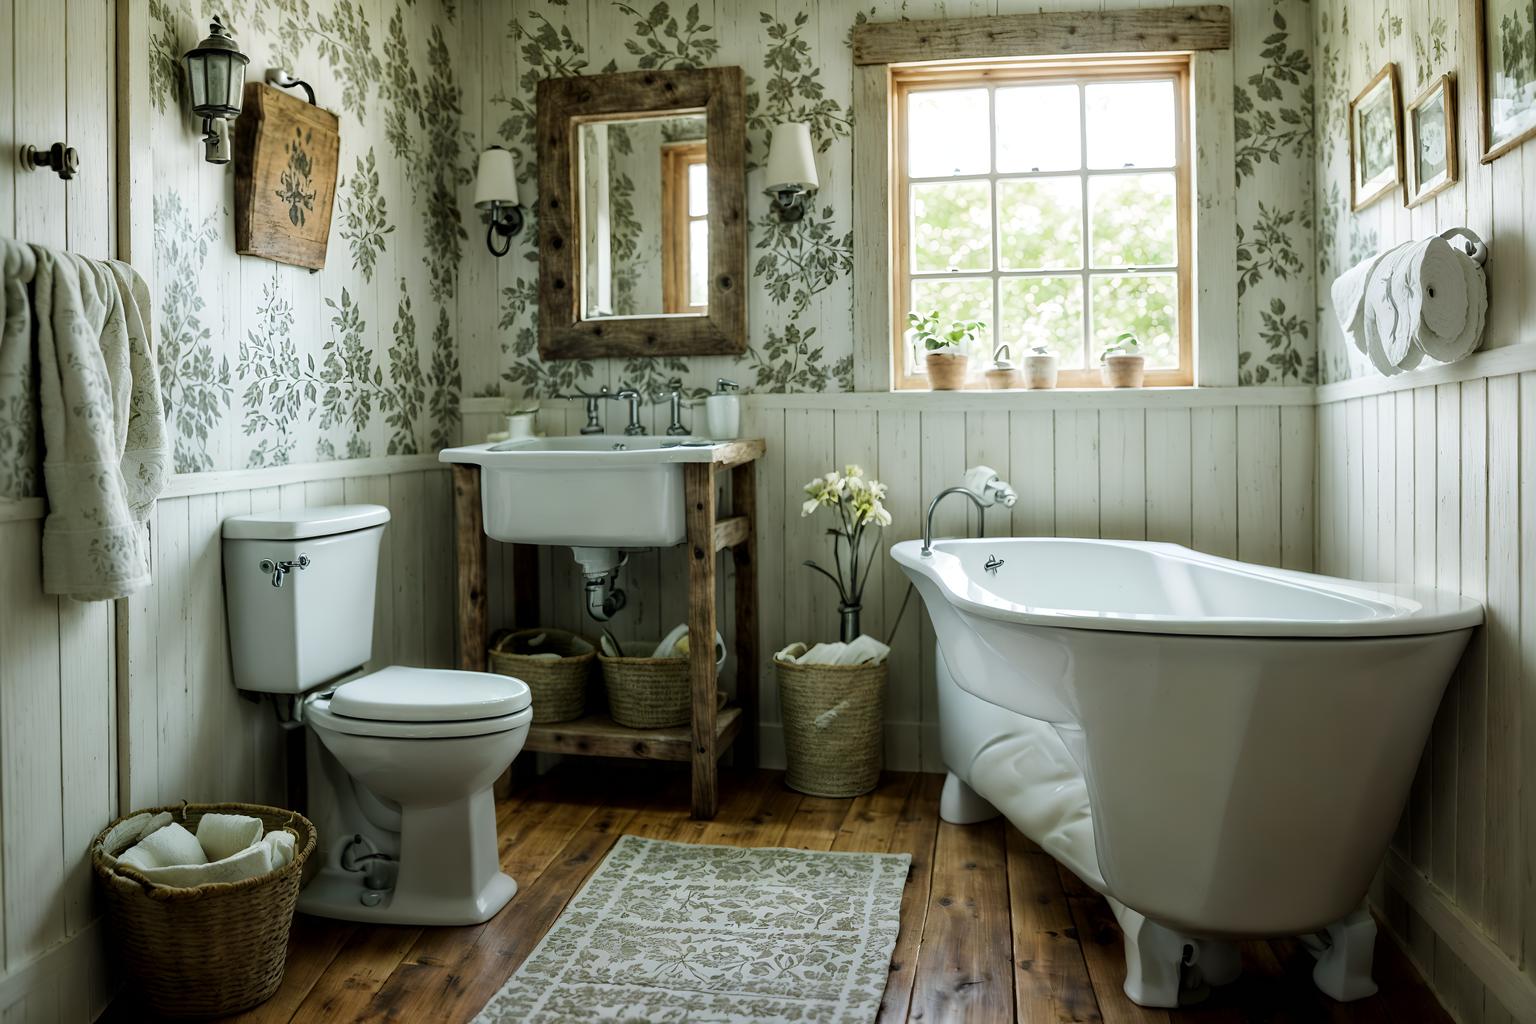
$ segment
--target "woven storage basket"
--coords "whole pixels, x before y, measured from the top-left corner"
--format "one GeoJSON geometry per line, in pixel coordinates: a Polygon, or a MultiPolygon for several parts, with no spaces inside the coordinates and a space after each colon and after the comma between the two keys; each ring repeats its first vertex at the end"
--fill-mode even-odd
{"type": "Polygon", "coordinates": [[[115,827],[134,815],[120,817],[95,837],[91,847],[91,863],[105,896],[110,925],[131,986],[146,1005],[161,1016],[196,1017],[224,1015],[248,1009],[270,998],[283,978],[289,936],[304,864],[316,844],[316,829],[300,814],[274,807],[239,803],[182,805],[148,809],[153,813],[171,810],[176,821],[192,832],[206,813],[244,814],[261,819],[267,831],[287,828],[297,839],[294,861],[279,870],[247,880],[183,888],[154,885],[131,867],[120,868],[107,858],[124,852],[137,837],[120,839],[113,851],[102,848],[115,827]]]}
{"type": "Polygon", "coordinates": [[[521,679],[531,690],[534,723],[560,722],[578,718],[585,714],[587,689],[596,655],[592,643],[575,634],[556,629],[527,629],[499,634],[490,645],[487,655],[489,671],[521,679]],[[528,651],[535,650],[561,655],[558,660],[534,657],[528,651]],[[535,649],[531,642],[541,636],[545,638],[535,649]]]}
{"type": "MultiPolygon", "coordinates": [[[[599,654],[599,660],[607,694],[611,718],[619,724],[634,728],[664,728],[691,722],[691,689],[688,660],[684,658],[616,657],[599,654]]],[[[657,645],[653,642],[648,645],[635,643],[641,649],[652,649],[657,645]]]]}
{"type": "Polygon", "coordinates": [[[852,797],[876,788],[883,761],[883,728],[887,665],[801,665],[776,661],[787,768],[786,783],[799,792],[822,797],[852,797]]]}

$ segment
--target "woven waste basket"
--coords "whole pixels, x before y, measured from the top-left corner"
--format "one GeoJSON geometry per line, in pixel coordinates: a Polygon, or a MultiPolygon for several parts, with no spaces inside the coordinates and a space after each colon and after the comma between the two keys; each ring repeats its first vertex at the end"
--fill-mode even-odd
{"type": "Polygon", "coordinates": [[[490,671],[520,679],[530,687],[534,723],[560,722],[582,717],[586,712],[587,690],[596,656],[595,649],[591,642],[575,634],[558,629],[546,628],[499,633],[491,644],[486,655],[490,671]],[[556,658],[536,657],[535,654],[556,654],[556,658]]]}
{"type": "Polygon", "coordinates": [[[155,885],[131,867],[120,866],[115,859],[137,840],[139,826],[123,827],[142,810],[116,820],[93,839],[90,860],[106,901],[109,923],[131,987],[146,1006],[161,1016],[200,1017],[230,1014],[261,1004],[279,988],[284,972],[289,935],[305,861],[316,845],[314,824],[295,812],[263,805],[225,803],[221,804],[187,804],[149,809],[147,813],[172,812],[173,820],[194,833],[204,813],[243,814],[261,819],[266,830],[287,829],[297,838],[294,860],[282,868],[251,879],[186,888],[155,885]]]}
{"type": "Polygon", "coordinates": [[[883,762],[883,728],[887,673],[887,664],[863,665],[797,664],[777,659],[776,663],[787,768],[786,783],[793,789],[811,795],[827,797],[851,797],[871,791],[877,785],[883,762]]]}

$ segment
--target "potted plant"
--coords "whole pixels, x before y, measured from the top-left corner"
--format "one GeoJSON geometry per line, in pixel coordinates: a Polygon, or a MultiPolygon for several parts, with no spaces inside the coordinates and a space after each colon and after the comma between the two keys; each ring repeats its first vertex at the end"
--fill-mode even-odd
{"type": "Polygon", "coordinates": [[[1058,357],[1044,345],[1033,347],[1030,353],[1024,357],[1023,368],[1024,388],[1029,389],[1053,389],[1057,386],[1058,372],[1058,357]]]}
{"type": "Polygon", "coordinates": [[[1136,337],[1132,332],[1123,332],[1116,339],[1114,343],[1107,347],[1101,356],[1101,372],[1104,386],[1118,388],[1137,388],[1143,385],[1145,360],[1136,337]]]}
{"type": "Polygon", "coordinates": [[[1008,359],[1009,345],[1005,343],[998,346],[993,352],[993,365],[984,372],[989,389],[1010,389],[1022,387],[1023,377],[1018,368],[1008,359]]]}
{"type": "Polygon", "coordinates": [[[892,518],[884,506],[885,485],[864,476],[862,468],[850,465],[811,480],[805,487],[802,519],[827,509],[836,519],[826,533],[832,537],[835,573],[808,559],[804,565],[831,580],[838,591],[841,642],[852,645],[843,655],[855,653],[854,664],[799,660],[807,654],[804,644],[794,644],[780,652],[776,661],[786,760],[786,784],[799,791],[818,796],[846,797],[868,792],[877,784],[882,763],[884,709],[887,671],[885,646],[860,633],[861,597],[871,569],[880,556],[879,545],[866,545],[869,528],[889,526],[892,518]]]}
{"type": "Polygon", "coordinates": [[[935,390],[958,390],[964,388],[968,372],[968,357],[962,350],[962,346],[976,339],[985,327],[983,322],[975,320],[953,320],[946,326],[940,320],[937,309],[923,315],[910,311],[907,318],[909,327],[926,351],[926,366],[931,388],[935,390]]]}

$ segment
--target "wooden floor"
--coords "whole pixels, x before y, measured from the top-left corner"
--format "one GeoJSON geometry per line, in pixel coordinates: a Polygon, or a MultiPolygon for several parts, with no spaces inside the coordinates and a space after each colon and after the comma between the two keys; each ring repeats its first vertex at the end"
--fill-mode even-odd
{"type": "MultiPolygon", "coordinates": [[[[675,766],[590,762],[564,765],[498,807],[502,865],[521,886],[512,903],[486,925],[461,928],[368,927],[298,917],[284,985],[270,1001],[239,1021],[469,1021],[515,970],[619,835],[627,833],[686,842],[910,853],[914,859],[901,910],[901,928],[880,1018],[884,1022],[1205,1022],[1451,1022],[1389,937],[1378,941],[1376,977],[1382,991],[1371,999],[1340,1006],[1317,993],[1310,980],[1311,958],[1296,940],[1244,944],[1244,977],[1197,1007],[1173,1012],[1140,1008],[1123,997],[1121,936],[1105,902],[1003,821],[963,827],[939,823],[940,775],[888,774],[876,792],[852,801],[815,798],[788,791],[779,772],[723,776],[721,812],[713,823],[688,820],[688,777],[675,766]]],[[[121,1000],[105,1020],[144,1020],[121,1000]]]]}

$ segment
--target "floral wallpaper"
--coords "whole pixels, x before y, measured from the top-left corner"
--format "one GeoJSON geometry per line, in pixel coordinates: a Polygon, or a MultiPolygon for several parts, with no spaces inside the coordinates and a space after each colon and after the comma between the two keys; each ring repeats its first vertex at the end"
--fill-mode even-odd
{"type": "MultiPolygon", "coordinates": [[[[536,224],[500,268],[499,318],[485,333],[494,350],[466,336],[466,386],[471,394],[545,395],[608,384],[652,385],[680,375],[695,393],[707,390],[717,376],[733,377],[751,389],[770,391],[840,391],[853,387],[852,163],[851,28],[869,18],[966,16],[1031,9],[1007,2],[874,4],[842,0],[820,2],[670,4],[664,0],[518,0],[510,5],[487,5],[482,12],[483,67],[501,67],[500,86],[485,88],[487,139],[518,151],[526,203],[535,186],[534,89],[540,78],[642,68],[740,64],[747,73],[751,293],[748,352],[740,359],[604,360],[546,363],[537,356],[534,287],[536,224]],[[771,125],[787,118],[811,123],[822,181],[812,211],[799,223],[783,224],[769,213],[760,169],[771,125]]],[[[1247,0],[1234,6],[1235,62],[1234,118],[1239,239],[1236,249],[1241,383],[1253,385],[1311,383],[1317,372],[1314,330],[1312,176],[1314,127],[1310,4],[1303,0],[1247,0]]]]}
{"type": "MultiPolygon", "coordinates": [[[[456,4],[444,0],[149,0],[157,318],[163,395],[175,442],[175,469],[184,472],[430,451],[457,442],[460,380],[457,314],[460,268],[469,235],[462,210],[477,144],[465,131],[458,53],[463,48],[456,4]],[[224,19],[251,60],[247,81],[260,81],[267,67],[286,67],[315,87],[318,102],[341,118],[340,178],[325,270],[315,273],[233,253],[232,170],[204,164],[180,69],[179,56],[200,39],[213,15],[224,19]]],[[[314,215],[298,195],[295,217],[314,215]]]]}
{"type": "MultiPolygon", "coordinates": [[[[790,0],[780,4],[638,0],[474,0],[149,0],[156,284],[164,396],[174,435],[176,469],[184,472],[425,451],[456,441],[460,395],[543,396],[605,384],[655,390],[675,376],[696,396],[722,375],[761,391],[841,391],[853,388],[851,27],[868,18],[967,16],[1030,9],[1004,0],[960,4],[790,0]],[[739,63],[747,73],[750,222],[750,337],[743,357],[544,361],[536,353],[535,85],[544,77],[739,63]],[[317,274],[233,254],[232,173],[205,163],[181,79],[179,55],[199,39],[215,12],[230,24],[258,81],[268,66],[290,67],[341,120],[341,175],[326,268],[317,274]],[[785,225],[770,214],[760,171],[770,126],[787,118],[811,123],[823,184],[804,220],[785,225]],[[505,260],[492,260],[479,244],[483,224],[469,202],[474,154],[493,143],[516,151],[528,225],[505,260]]],[[[1332,241],[1342,222],[1337,203],[1312,206],[1313,139],[1341,131],[1332,103],[1343,86],[1325,77],[1314,104],[1313,23],[1328,46],[1339,48],[1343,1],[1249,0],[1234,6],[1234,173],[1239,234],[1235,254],[1242,384],[1308,383],[1317,377],[1313,230],[1332,241]]],[[[1335,170],[1326,152],[1317,166],[1335,170]]]]}
{"type": "MultiPolygon", "coordinates": [[[[1346,0],[1313,0],[1316,74],[1315,112],[1319,141],[1315,174],[1317,313],[1320,383],[1377,375],[1364,355],[1355,350],[1338,328],[1328,291],[1340,272],[1384,248],[1464,224],[1487,236],[1486,195],[1481,215],[1467,193],[1472,178],[1485,190],[1491,190],[1491,165],[1480,165],[1473,147],[1477,136],[1476,82],[1472,71],[1471,24],[1461,24],[1457,5],[1449,0],[1433,0],[1427,5],[1395,0],[1364,10],[1346,0]],[[1403,108],[1442,73],[1457,73],[1458,160],[1462,181],[1416,209],[1407,210],[1400,190],[1357,212],[1351,212],[1348,109],[1350,101],[1388,60],[1396,63],[1403,108]]],[[[1488,344],[1504,343],[1491,336],[1488,344]]]]}

